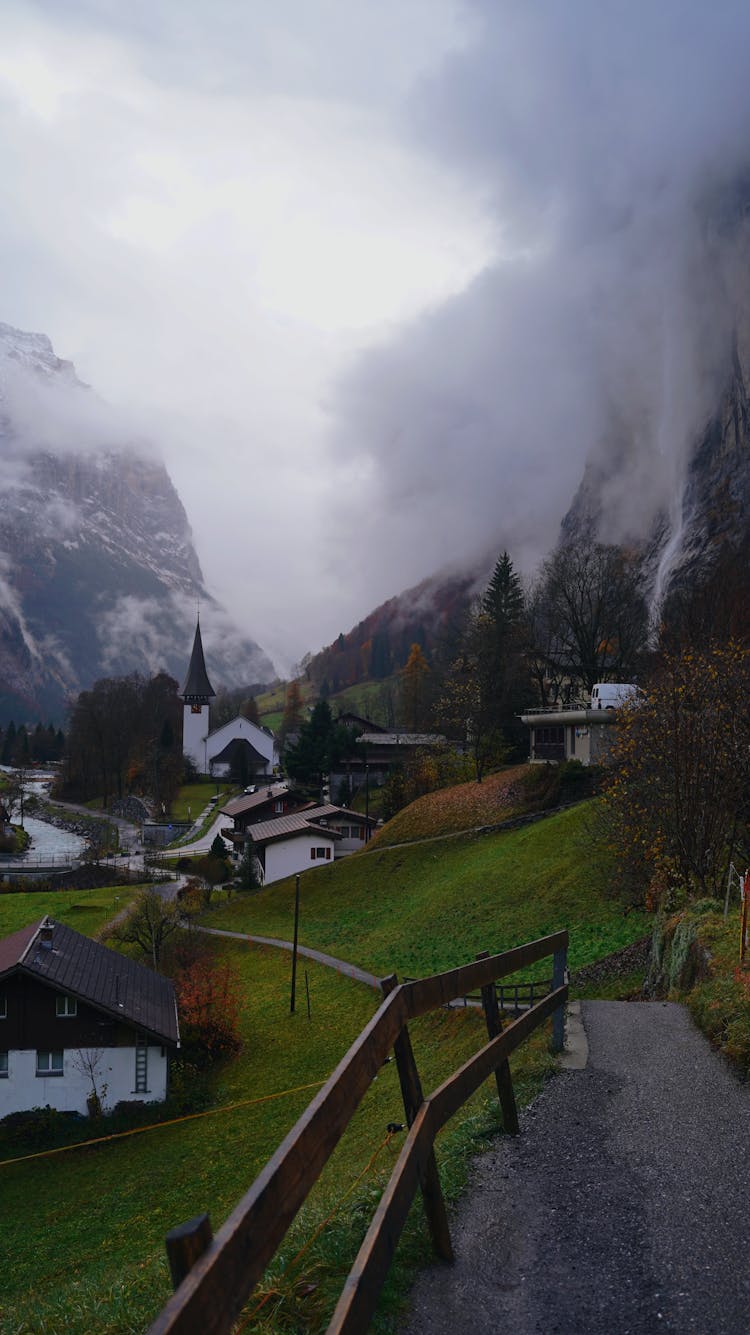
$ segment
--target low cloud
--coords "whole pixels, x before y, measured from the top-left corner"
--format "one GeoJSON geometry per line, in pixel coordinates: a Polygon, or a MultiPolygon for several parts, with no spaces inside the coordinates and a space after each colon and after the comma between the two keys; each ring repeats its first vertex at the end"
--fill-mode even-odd
{"type": "Polygon", "coordinates": [[[728,381],[737,308],[747,297],[750,95],[744,59],[750,40],[750,9],[732,1],[710,9],[695,0],[601,4],[596,0],[538,5],[519,0],[474,0],[477,39],[422,85],[410,104],[407,133],[473,188],[483,187],[494,216],[497,259],[459,296],[416,321],[375,352],[367,352],[338,388],[334,432],[339,461],[364,484],[341,515],[351,560],[363,583],[374,561],[383,593],[419,578],[450,558],[459,567],[506,546],[527,570],[550,548],[589,461],[594,464],[603,503],[601,535],[619,541],[646,535],[658,514],[671,515],[678,506],[687,462],[728,381]]]}

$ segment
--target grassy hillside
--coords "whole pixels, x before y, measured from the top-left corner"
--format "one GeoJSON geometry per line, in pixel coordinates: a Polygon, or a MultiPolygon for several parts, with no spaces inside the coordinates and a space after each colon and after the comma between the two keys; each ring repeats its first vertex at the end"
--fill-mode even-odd
{"type": "MultiPolygon", "coordinates": [[[[0,1335],[27,1335],[141,1332],[170,1292],[162,1240],[167,1229],[207,1208],[218,1227],[315,1092],[301,1087],[325,1079],[377,1005],[377,993],[302,959],[296,1016],[289,1016],[289,956],[237,942],[217,941],[214,949],[232,960],[241,977],[243,1051],[211,1077],[211,1115],[50,1157],[0,1165],[6,1256],[0,1335]],[[311,1020],[306,1019],[304,969],[310,981],[311,1020]],[[245,1100],[265,1100],[226,1112],[223,1105],[245,1100]]],[[[625,912],[612,890],[610,865],[596,842],[590,802],[517,831],[366,851],[302,877],[301,940],[381,973],[430,973],[466,960],[482,949],[498,950],[564,926],[571,928],[571,963],[574,968],[632,941],[647,930],[645,915],[625,912]]],[[[384,1145],[387,1123],[403,1118],[394,1064],[384,1067],[272,1268],[264,1288],[270,1300],[248,1329],[315,1331],[324,1328],[333,1300],[399,1150],[402,1138],[384,1145]],[[292,1259],[336,1206],[340,1210],[298,1263],[292,1259]],[[375,1163],[350,1197],[344,1194],[376,1153],[375,1163]]],[[[413,1044],[426,1089],[432,1088],[484,1040],[481,1015],[464,1010],[440,1012],[413,1025],[413,1044]]],[[[499,1124],[490,1081],[438,1140],[438,1160],[449,1197],[463,1182],[467,1158],[499,1124]]],[[[233,899],[205,917],[210,925],[289,938],[292,933],[293,881],[233,899]]],[[[376,1331],[390,1331],[409,1265],[424,1263],[430,1249],[417,1201],[376,1321],[376,1331]]],[[[512,1060],[517,1096],[526,1102],[551,1068],[544,1033],[512,1060]]],[[[59,895],[28,895],[40,917],[53,897],[56,916],[63,917],[59,895]]],[[[111,892],[89,892],[91,923],[107,910],[94,904],[111,892]]],[[[85,914],[86,894],[77,893],[67,912],[85,914]]]]}
{"type": "MultiPolygon", "coordinates": [[[[434,972],[458,965],[485,948],[495,952],[566,926],[571,932],[570,965],[575,969],[633,941],[649,930],[650,919],[644,914],[624,909],[618,898],[609,859],[597,843],[591,816],[593,803],[587,802],[515,831],[485,836],[468,835],[409,846],[362,852],[329,867],[316,869],[302,876],[301,941],[383,975],[395,971],[409,976],[434,972]]],[[[292,934],[294,886],[292,877],[251,895],[241,895],[209,916],[210,925],[290,939],[292,934]]]]}
{"type": "Polygon", "coordinates": [[[532,768],[527,765],[519,765],[486,777],[481,784],[471,781],[424,795],[401,810],[377,833],[371,842],[370,848],[380,848],[422,838],[439,836],[501,822],[517,814],[525,808],[527,800],[522,784],[532,768]]]}

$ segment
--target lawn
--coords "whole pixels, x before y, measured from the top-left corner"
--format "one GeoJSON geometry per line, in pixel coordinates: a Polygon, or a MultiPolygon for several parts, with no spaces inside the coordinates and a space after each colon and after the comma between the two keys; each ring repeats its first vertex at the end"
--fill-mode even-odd
{"type": "Polygon", "coordinates": [[[121,910],[131,902],[140,887],[132,886],[116,886],[89,890],[71,890],[67,889],[33,892],[16,892],[0,894],[0,939],[48,915],[85,935],[93,936],[121,910]]]}
{"type": "Polygon", "coordinates": [[[218,807],[232,795],[236,790],[234,786],[225,782],[218,784],[214,781],[183,785],[172,804],[171,817],[175,820],[191,820],[195,821],[207,805],[212,797],[219,793],[219,802],[213,805],[218,807]]]}
{"type": "MultiPolygon", "coordinates": [[[[300,940],[381,975],[396,971],[401,975],[430,974],[471,959],[481,950],[499,951],[565,927],[570,931],[570,968],[578,968],[638,939],[650,930],[651,920],[646,914],[626,909],[617,896],[609,859],[598,845],[592,819],[594,803],[587,802],[520,829],[481,836],[470,835],[356,854],[329,867],[316,869],[302,875],[300,940]]],[[[288,939],[292,938],[294,885],[292,877],[258,893],[239,895],[204,919],[213,926],[288,939]]]]}
{"type": "MultiPolygon", "coordinates": [[[[168,1126],[95,1147],[0,1167],[4,1212],[3,1335],[64,1331],[77,1335],[143,1331],[169,1293],[163,1235],[171,1227],[207,1208],[215,1228],[221,1223],[315,1092],[296,1088],[325,1078],[370,1016],[379,998],[376,993],[321,967],[306,963],[310,985],[311,1020],[303,1003],[293,1018],[289,1013],[289,960],[285,953],[221,942],[216,949],[230,957],[240,972],[245,1000],[242,1017],[244,1051],[216,1074],[214,1093],[217,1105],[291,1090],[281,1098],[168,1126]]],[[[309,1237],[384,1141],[387,1122],[403,1120],[396,1068],[389,1064],[376,1080],[283,1249],[287,1261],[309,1237]]],[[[400,1136],[382,1149],[373,1169],[304,1261],[304,1270],[320,1286],[311,1302],[313,1330],[317,1305],[330,1309],[337,1287],[370,1217],[374,1192],[391,1170],[402,1141],[400,1136]]],[[[438,1013],[414,1026],[414,1046],[426,1089],[432,1087],[482,1041],[481,1015],[463,1011],[438,1013]]],[[[461,1138],[482,1136],[498,1119],[487,1093],[482,1093],[443,1139],[449,1187],[454,1190],[462,1174],[461,1138]]],[[[542,1037],[519,1058],[520,1090],[535,1088],[550,1066],[542,1037]]],[[[414,1251],[424,1260],[424,1232],[418,1207],[404,1254],[414,1251]]],[[[278,1276],[282,1261],[276,1261],[273,1286],[291,1292],[291,1285],[278,1276]]],[[[276,1298],[263,1312],[272,1314],[270,1329],[279,1329],[276,1298]]],[[[393,1303],[398,1272],[384,1304],[393,1303]]]]}

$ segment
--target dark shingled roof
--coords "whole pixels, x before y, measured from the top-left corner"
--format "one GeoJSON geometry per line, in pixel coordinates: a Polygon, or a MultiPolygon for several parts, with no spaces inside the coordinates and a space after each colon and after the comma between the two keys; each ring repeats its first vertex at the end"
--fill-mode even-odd
{"type": "Polygon", "coordinates": [[[260,764],[264,766],[267,762],[267,758],[259,753],[246,738],[232,738],[222,750],[211,757],[212,763],[233,763],[243,749],[247,756],[248,763],[255,765],[260,764]]]}
{"type": "Polygon", "coordinates": [[[187,675],[179,693],[187,702],[215,698],[215,692],[208,678],[205,662],[199,621],[196,628],[193,646],[187,675]]]}
{"type": "Polygon", "coordinates": [[[84,1001],[110,1016],[137,1026],[167,1045],[179,1045],[179,1034],[174,987],[170,980],[64,925],[46,918],[0,941],[0,978],[15,971],[32,976],[84,1001]],[[51,949],[42,944],[42,928],[51,929],[51,949]]]}

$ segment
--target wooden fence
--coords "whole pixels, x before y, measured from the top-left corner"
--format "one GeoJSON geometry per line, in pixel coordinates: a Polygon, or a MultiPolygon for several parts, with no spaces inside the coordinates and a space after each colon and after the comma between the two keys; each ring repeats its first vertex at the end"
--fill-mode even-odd
{"type": "MultiPolygon", "coordinates": [[[[494,987],[500,1012],[505,1015],[512,1014],[516,1016],[533,1005],[552,990],[554,982],[550,979],[515,983],[507,985],[495,984],[494,987]]],[[[483,1002],[481,992],[473,992],[448,1004],[453,1007],[482,1006],[483,1002]]],[[[415,977],[404,976],[403,983],[409,983],[418,981],[415,977]]]]}
{"type": "Polygon", "coordinates": [[[341,1295],[327,1335],[360,1335],[366,1330],[416,1191],[420,1187],[435,1251],[445,1261],[454,1259],[434,1149],[436,1134],[490,1075],[494,1073],[506,1131],[517,1134],[518,1122],[508,1057],[550,1014],[553,1018],[553,1047],[563,1047],[568,933],[561,932],[493,956],[485,952],[476,961],[437,975],[399,985],[395,975],[382,980],[383,1003],[214,1238],[206,1214],[170,1232],[166,1245],[176,1290],[152,1326],[149,1335],[226,1335],[247,1301],[391,1050],[395,1055],[409,1132],[341,1295]],[[409,1021],[470,994],[473,989],[481,991],[489,1042],[425,1099],[408,1032],[409,1021]],[[503,1030],[495,985],[497,979],[553,955],[553,988],[503,1030]]]}

